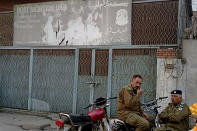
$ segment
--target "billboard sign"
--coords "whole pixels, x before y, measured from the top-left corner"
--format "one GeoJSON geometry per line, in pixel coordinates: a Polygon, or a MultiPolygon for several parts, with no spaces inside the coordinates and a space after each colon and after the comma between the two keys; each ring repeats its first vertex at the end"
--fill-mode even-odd
{"type": "Polygon", "coordinates": [[[72,0],[74,1],[68,1],[50,2],[29,4],[17,5],[14,8],[14,45],[35,46],[56,46],[79,45],[105,45],[122,44],[126,44],[130,43],[131,39],[131,25],[130,21],[131,13],[131,3],[128,2],[120,3],[119,0],[108,1],[108,2],[98,0],[92,1],[81,1],[81,2],[72,0]]]}

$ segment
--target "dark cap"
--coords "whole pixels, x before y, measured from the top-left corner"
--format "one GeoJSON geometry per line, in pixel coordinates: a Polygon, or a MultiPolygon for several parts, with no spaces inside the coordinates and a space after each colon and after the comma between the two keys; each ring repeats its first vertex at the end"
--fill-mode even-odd
{"type": "Polygon", "coordinates": [[[170,93],[173,94],[177,94],[182,95],[182,91],[180,90],[174,90],[170,93]]]}

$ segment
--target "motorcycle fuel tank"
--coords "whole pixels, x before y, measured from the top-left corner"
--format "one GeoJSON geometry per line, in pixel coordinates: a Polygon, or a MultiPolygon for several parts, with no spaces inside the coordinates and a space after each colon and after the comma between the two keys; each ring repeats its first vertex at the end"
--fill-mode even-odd
{"type": "Polygon", "coordinates": [[[98,108],[100,109],[94,109],[89,112],[88,111],[88,115],[91,117],[91,121],[94,121],[102,119],[105,115],[105,112],[103,108],[98,108]]]}

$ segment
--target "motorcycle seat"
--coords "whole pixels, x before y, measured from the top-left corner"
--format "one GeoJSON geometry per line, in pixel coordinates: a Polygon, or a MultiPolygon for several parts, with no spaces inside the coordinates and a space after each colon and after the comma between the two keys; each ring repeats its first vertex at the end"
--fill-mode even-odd
{"type": "MultiPolygon", "coordinates": [[[[71,120],[72,120],[72,121],[74,125],[77,124],[89,122],[91,122],[91,117],[87,115],[69,115],[71,120]]],[[[70,120],[69,119],[65,119],[64,122],[66,124],[70,124],[70,120]]]]}

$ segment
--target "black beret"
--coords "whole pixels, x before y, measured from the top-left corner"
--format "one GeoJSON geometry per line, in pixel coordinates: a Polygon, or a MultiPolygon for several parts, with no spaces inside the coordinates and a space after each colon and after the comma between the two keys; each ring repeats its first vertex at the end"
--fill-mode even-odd
{"type": "Polygon", "coordinates": [[[182,95],[182,91],[180,90],[174,90],[170,93],[173,94],[177,94],[182,95]]]}

